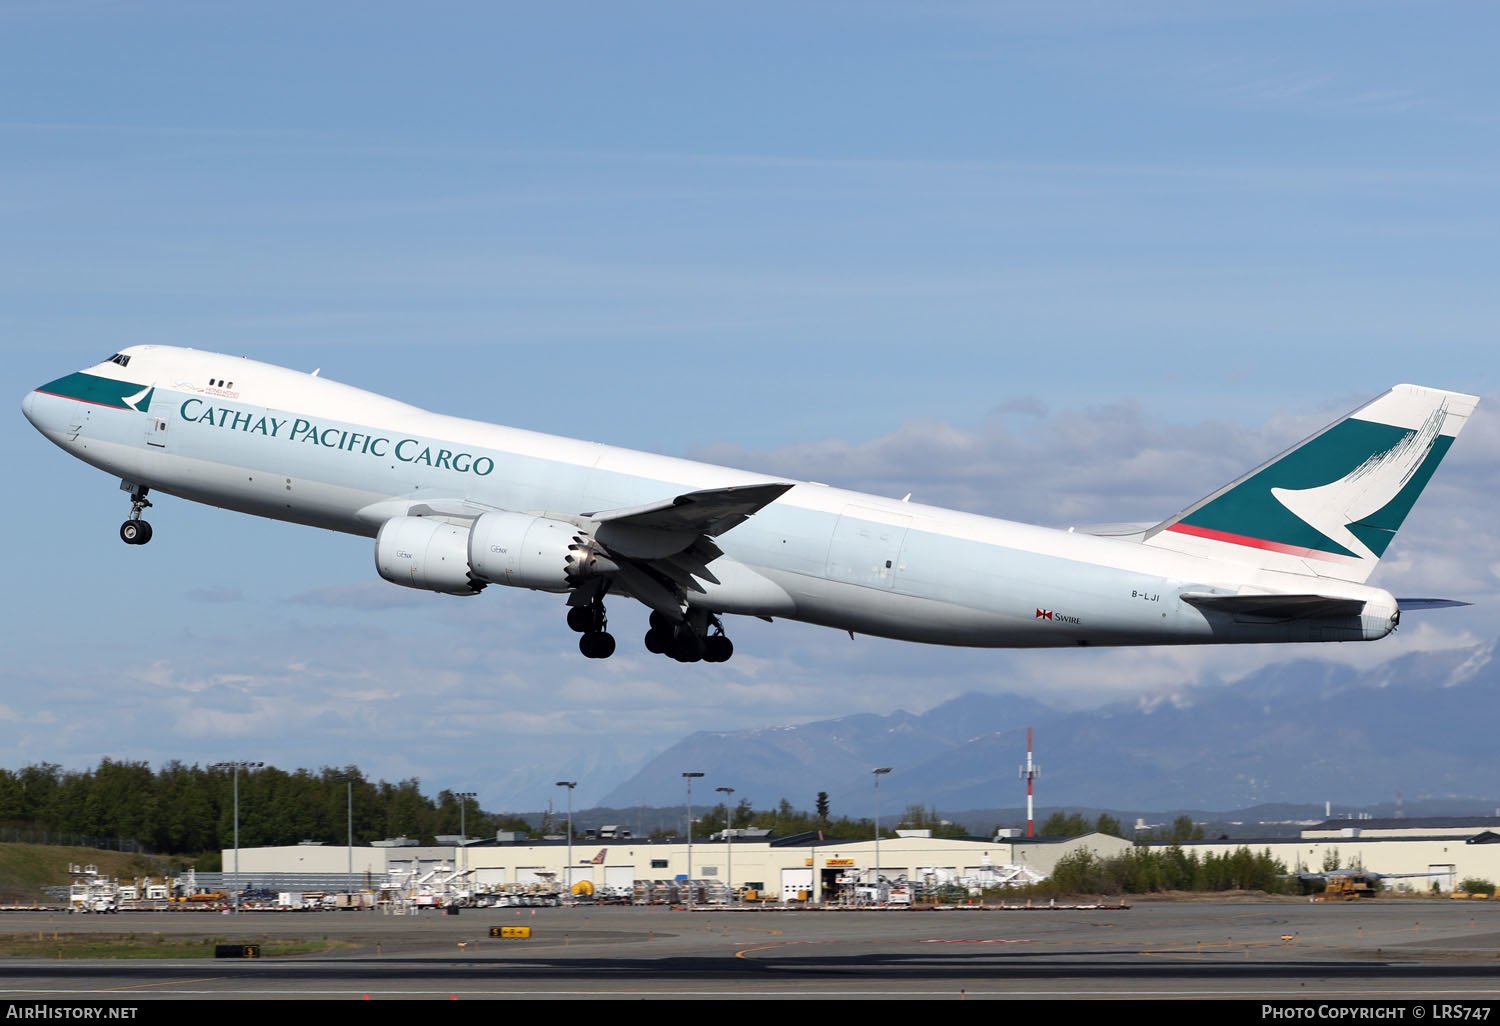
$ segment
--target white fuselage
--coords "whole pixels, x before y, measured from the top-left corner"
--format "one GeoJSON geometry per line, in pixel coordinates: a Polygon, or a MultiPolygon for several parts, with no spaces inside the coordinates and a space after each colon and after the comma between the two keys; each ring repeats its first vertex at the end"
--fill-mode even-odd
{"type": "MultiPolygon", "coordinates": [[[[56,445],[102,470],[158,492],[251,514],[373,537],[389,518],[465,506],[567,517],[652,503],[686,492],[787,480],[764,475],[438,414],[313,375],[240,358],[168,347],[144,346],[129,349],[128,367],[106,362],[84,373],[153,390],[126,396],[124,407],[37,390],[24,400],[26,416],[56,445]]],[[[1319,579],[1317,591],[1365,602],[1363,616],[1284,620],[1207,611],[1178,598],[1184,591],[1295,593],[1308,591],[1308,578],[1109,538],[1032,526],[809,483],[797,483],[787,493],[715,540],[725,554],[711,565],[717,581],[687,600],[714,612],[785,617],[859,633],[930,643],[992,647],[1350,640],[1381,638],[1391,629],[1397,605],[1387,592],[1359,584],[1319,579]]]]}

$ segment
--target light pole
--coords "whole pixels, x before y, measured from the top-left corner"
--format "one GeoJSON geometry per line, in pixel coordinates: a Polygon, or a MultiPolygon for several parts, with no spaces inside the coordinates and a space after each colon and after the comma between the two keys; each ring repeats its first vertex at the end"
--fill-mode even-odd
{"type": "Polygon", "coordinates": [[[238,913],[240,904],[239,867],[238,863],[239,845],[238,816],[238,773],[241,768],[252,769],[264,767],[264,763],[257,761],[227,761],[215,764],[210,768],[232,768],[233,774],[234,861],[233,859],[235,881],[234,898],[234,909],[238,913]]]}
{"type": "Polygon", "coordinates": [[[693,778],[702,778],[705,774],[701,772],[683,772],[682,776],[687,781],[687,866],[686,881],[688,894],[687,899],[687,907],[691,912],[693,901],[692,872],[692,809],[691,790],[693,778]]]}
{"type": "Polygon", "coordinates": [[[734,891],[732,881],[732,826],[733,808],[731,804],[734,787],[716,787],[716,791],[726,795],[725,803],[726,809],[726,825],[725,829],[727,866],[726,880],[732,904],[734,897],[734,891]]]}
{"type": "Polygon", "coordinates": [[[352,894],[354,890],[354,876],[352,866],[352,775],[345,774],[344,778],[346,782],[347,840],[347,870],[346,891],[352,894]]]}
{"type": "Polygon", "coordinates": [[[876,812],[875,823],[875,897],[877,905],[880,900],[880,876],[881,872],[880,859],[880,823],[879,800],[879,785],[880,777],[891,772],[891,767],[873,768],[875,787],[875,808],[876,812]]]}
{"type": "Polygon", "coordinates": [[[572,838],[573,832],[572,809],[572,794],[577,785],[577,781],[557,781],[556,786],[568,788],[568,822],[567,845],[567,866],[564,873],[564,886],[568,894],[572,895],[572,888],[571,875],[573,859],[572,854],[572,838]]]}
{"type": "MultiPolygon", "coordinates": [[[[467,871],[466,808],[469,800],[477,797],[477,792],[457,792],[453,795],[460,800],[461,825],[460,838],[460,846],[463,850],[463,869],[467,871]]],[[[463,885],[468,886],[466,877],[463,885]]]]}

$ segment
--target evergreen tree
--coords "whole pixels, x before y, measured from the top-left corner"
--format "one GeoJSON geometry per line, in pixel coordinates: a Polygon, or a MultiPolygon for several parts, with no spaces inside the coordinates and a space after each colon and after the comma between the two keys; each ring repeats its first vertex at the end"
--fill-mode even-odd
{"type": "Polygon", "coordinates": [[[1069,814],[1059,811],[1052,814],[1044,823],[1039,831],[1040,836],[1053,837],[1075,837],[1091,832],[1091,828],[1082,815],[1078,813],[1069,814]]]}
{"type": "Polygon", "coordinates": [[[1106,813],[1101,813],[1094,828],[1097,832],[1126,839],[1126,835],[1119,820],[1106,813]]]}
{"type": "Polygon", "coordinates": [[[1171,828],[1170,840],[1175,844],[1184,841],[1204,838],[1201,826],[1196,826],[1190,816],[1183,814],[1174,819],[1171,828]]]}

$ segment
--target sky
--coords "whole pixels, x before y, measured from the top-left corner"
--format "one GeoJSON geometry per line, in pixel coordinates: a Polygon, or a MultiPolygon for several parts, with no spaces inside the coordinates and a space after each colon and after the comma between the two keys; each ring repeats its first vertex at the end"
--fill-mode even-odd
{"type": "Polygon", "coordinates": [[[1284,658],[1363,661],[1493,639],[1500,575],[1497,493],[1500,281],[1500,9],[1480,2],[1035,2],[663,3],[325,2],[319,4],[0,0],[0,378],[13,396],[137,343],[185,344],[302,368],[435,410],[1045,524],[1160,520],[1401,380],[1473,392],[1485,399],[1371,582],[1401,594],[1465,598],[1475,607],[1409,617],[1398,636],[1370,646],[1012,653],[903,645],[794,624],[735,621],[732,662],[684,666],[643,652],[644,609],[611,608],[621,651],[607,662],[581,659],[557,598],[492,587],[473,601],[417,594],[378,580],[368,541],[161,499],[149,547],[119,544],[128,502],[112,479],[63,455],[13,411],[8,446],[13,472],[0,763],[262,759],[286,768],[357,764],[372,776],[478,793],[487,810],[537,809],[573,778],[581,807],[682,734],[932,706],[963,691],[1016,692],[1071,706],[1188,696],[1284,658]]]}

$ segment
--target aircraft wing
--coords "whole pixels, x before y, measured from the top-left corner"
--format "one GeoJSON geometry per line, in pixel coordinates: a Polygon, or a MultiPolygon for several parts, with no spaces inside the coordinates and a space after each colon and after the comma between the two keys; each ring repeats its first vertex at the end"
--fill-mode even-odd
{"type": "Polygon", "coordinates": [[[772,483],[699,490],[647,505],[585,514],[594,521],[640,529],[670,532],[688,532],[715,537],[744,522],[751,515],[778,498],[794,486],[790,483],[772,483]]]}
{"type": "MultiPolygon", "coordinates": [[[[705,591],[699,579],[714,584],[721,583],[708,566],[724,553],[712,539],[737,526],[794,487],[792,483],[774,482],[694,491],[646,505],[584,514],[594,540],[619,567],[619,580],[630,593],[650,607],[672,617],[680,615],[679,594],[705,591]]],[[[576,589],[569,603],[589,601],[590,595],[576,589]]]]}

